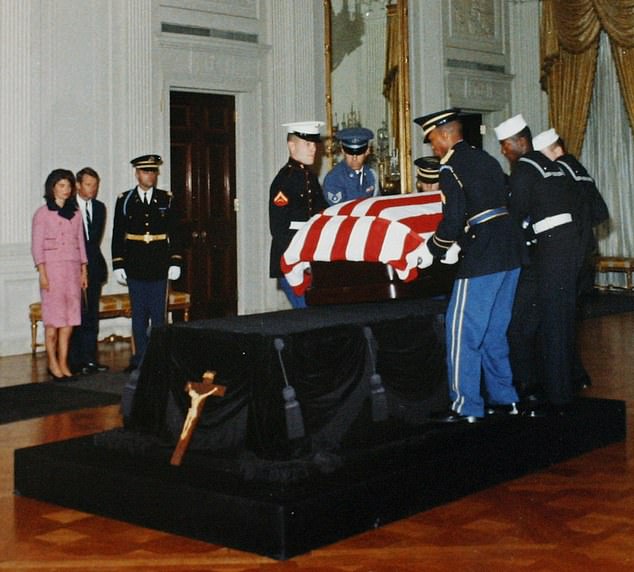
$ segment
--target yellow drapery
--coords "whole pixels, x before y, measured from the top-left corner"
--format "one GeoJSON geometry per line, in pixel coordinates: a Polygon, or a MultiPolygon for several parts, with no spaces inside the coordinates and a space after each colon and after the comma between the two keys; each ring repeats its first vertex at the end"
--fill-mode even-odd
{"type": "Polygon", "coordinates": [[[569,152],[580,155],[587,122],[596,68],[600,33],[603,29],[608,34],[625,104],[631,124],[634,127],[634,0],[543,0],[541,40],[542,84],[549,95],[549,110],[550,122],[566,142],[569,152]]]}

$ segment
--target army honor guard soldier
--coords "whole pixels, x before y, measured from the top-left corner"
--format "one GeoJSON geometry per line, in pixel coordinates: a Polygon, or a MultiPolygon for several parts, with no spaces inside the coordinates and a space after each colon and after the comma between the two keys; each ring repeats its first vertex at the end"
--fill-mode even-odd
{"type": "Polygon", "coordinates": [[[182,258],[177,232],[177,219],[172,204],[172,193],[156,188],[162,158],[158,155],[151,154],[138,157],[131,161],[138,183],[136,187],[120,194],[116,202],[112,243],[112,255],[113,273],[117,281],[128,286],[132,313],[132,329],[135,345],[135,352],[127,369],[131,371],[139,366],[147,346],[149,337],[148,328],[164,324],[166,315],[167,281],[180,278],[182,258]]]}

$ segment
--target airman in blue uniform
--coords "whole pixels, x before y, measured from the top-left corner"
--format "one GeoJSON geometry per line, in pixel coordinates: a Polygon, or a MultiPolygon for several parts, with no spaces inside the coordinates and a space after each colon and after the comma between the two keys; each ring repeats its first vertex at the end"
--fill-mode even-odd
{"type": "Polygon", "coordinates": [[[343,161],[339,162],[326,176],[324,180],[324,195],[329,206],[356,199],[377,196],[379,192],[379,188],[377,174],[365,163],[370,154],[369,141],[375,136],[370,129],[361,128],[346,128],[336,133],[335,137],[340,142],[344,157],[343,161]]]}

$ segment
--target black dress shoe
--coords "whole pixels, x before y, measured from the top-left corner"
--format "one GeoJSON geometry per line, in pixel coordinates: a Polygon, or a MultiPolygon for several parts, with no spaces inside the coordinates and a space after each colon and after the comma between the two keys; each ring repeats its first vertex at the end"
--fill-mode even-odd
{"type": "Polygon", "coordinates": [[[84,375],[90,375],[99,372],[103,372],[108,371],[109,367],[97,362],[87,362],[82,368],[81,373],[84,375]]]}
{"type": "Polygon", "coordinates": [[[429,418],[433,421],[440,423],[476,423],[484,420],[484,418],[476,416],[461,415],[453,411],[434,414],[429,418]]]}

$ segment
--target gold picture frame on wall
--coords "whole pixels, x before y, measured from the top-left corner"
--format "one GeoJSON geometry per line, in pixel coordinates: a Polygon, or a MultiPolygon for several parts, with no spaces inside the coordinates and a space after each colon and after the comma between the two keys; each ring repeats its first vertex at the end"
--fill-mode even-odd
{"type": "Polygon", "coordinates": [[[323,0],[325,23],[324,46],[326,74],[325,82],[326,98],[326,156],[332,166],[336,161],[338,151],[334,134],[342,127],[362,125],[373,130],[375,134],[373,145],[383,194],[411,192],[416,189],[412,177],[409,70],[408,0],[323,0]]]}

